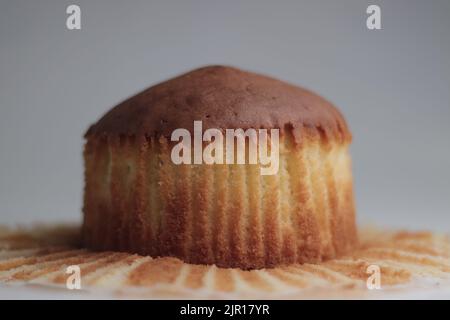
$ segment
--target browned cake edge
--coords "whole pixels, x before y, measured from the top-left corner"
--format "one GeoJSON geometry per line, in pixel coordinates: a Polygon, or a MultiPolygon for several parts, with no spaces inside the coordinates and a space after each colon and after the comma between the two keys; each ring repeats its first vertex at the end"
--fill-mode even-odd
{"type": "Polygon", "coordinates": [[[390,231],[377,229],[368,230],[364,228],[360,235],[360,245],[349,254],[339,258],[316,264],[295,264],[269,269],[247,271],[184,263],[176,258],[153,258],[124,253],[112,252],[91,252],[79,246],[79,228],[49,226],[45,228],[8,229],[0,227],[0,289],[11,290],[25,284],[24,290],[36,290],[37,295],[45,289],[55,290],[55,297],[63,297],[65,293],[79,298],[102,294],[115,298],[192,299],[254,299],[373,298],[418,298],[447,297],[450,289],[450,236],[427,232],[390,231]],[[65,273],[69,265],[78,265],[81,269],[81,291],[66,289],[66,282],[70,274],[65,273]],[[380,266],[381,273],[381,290],[369,290],[366,285],[369,275],[367,268],[372,265],[380,266]]]}

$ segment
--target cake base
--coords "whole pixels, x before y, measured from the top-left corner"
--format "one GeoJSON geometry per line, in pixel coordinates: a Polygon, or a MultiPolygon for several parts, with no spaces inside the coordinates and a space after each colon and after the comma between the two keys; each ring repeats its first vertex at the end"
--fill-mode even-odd
{"type": "Polygon", "coordinates": [[[0,229],[0,289],[11,290],[12,284],[17,291],[19,285],[25,285],[20,291],[37,292],[35,297],[62,297],[81,298],[94,297],[168,299],[245,299],[380,298],[438,298],[450,290],[450,237],[427,232],[414,232],[364,231],[360,236],[360,244],[351,255],[316,264],[292,264],[275,268],[249,271],[211,266],[188,264],[176,258],[154,258],[118,252],[94,252],[80,247],[79,228],[57,228],[20,230],[0,229]],[[68,276],[65,272],[68,265],[78,265],[81,270],[81,291],[65,289],[68,276]],[[366,285],[368,276],[367,270],[368,265],[379,265],[381,272],[381,290],[368,290],[366,285]]]}

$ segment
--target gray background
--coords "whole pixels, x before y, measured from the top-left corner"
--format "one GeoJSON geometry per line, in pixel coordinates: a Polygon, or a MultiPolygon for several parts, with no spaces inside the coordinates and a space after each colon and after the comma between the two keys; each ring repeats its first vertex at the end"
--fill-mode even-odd
{"type": "Polygon", "coordinates": [[[87,126],[118,102],[144,88],[174,75],[205,64],[228,64],[274,76],[310,88],[331,100],[343,111],[354,134],[352,152],[359,222],[416,229],[450,230],[450,1],[361,1],[157,1],[35,1],[1,0],[0,15],[0,224],[61,221],[79,221],[82,195],[82,136],[87,126]],[[369,4],[379,4],[382,11],[382,30],[370,31],[365,27],[366,9],[369,4]],[[82,9],[82,31],[66,30],[66,6],[77,3],[82,9]]]}

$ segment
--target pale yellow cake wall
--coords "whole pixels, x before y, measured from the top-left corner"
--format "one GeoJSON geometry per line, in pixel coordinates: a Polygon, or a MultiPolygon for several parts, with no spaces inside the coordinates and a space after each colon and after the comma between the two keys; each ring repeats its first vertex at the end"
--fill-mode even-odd
{"type": "Polygon", "coordinates": [[[278,175],[262,176],[258,165],[173,165],[170,156],[171,147],[166,139],[125,137],[90,137],[85,148],[86,181],[84,205],[84,241],[88,247],[105,250],[121,250],[156,256],[176,256],[190,263],[215,264],[226,267],[256,268],[267,267],[296,262],[313,262],[332,257],[346,251],[356,242],[356,234],[350,161],[348,142],[323,140],[318,134],[317,138],[309,137],[298,146],[287,136],[280,137],[280,163],[278,175]]]}

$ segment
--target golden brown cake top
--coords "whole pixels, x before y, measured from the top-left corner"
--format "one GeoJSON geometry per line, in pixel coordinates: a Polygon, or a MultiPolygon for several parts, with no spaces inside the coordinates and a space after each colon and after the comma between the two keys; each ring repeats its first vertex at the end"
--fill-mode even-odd
{"type": "Polygon", "coordinates": [[[194,120],[201,120],[203,129],[216,128],[220,129],[233,128],[279,128],[282,134],[287,127],[298,137],[302,128],[315,128],[330,138],[349,140],[351,136],[343,116],[331,103],[310,91],[269,77],[225,66],[206,66],[192,71],[151,87],[119,104],[108,112],[95,124],[90,127],[86,134],[87,137],[94,134],[113,134],[159,136],[169,137],[176,128],[184,128],[192,132],[194,120]]]}

